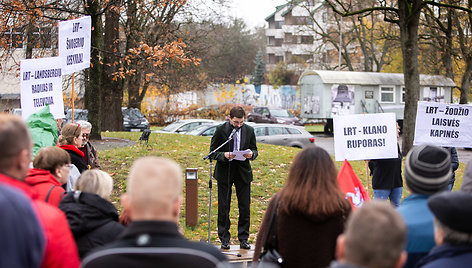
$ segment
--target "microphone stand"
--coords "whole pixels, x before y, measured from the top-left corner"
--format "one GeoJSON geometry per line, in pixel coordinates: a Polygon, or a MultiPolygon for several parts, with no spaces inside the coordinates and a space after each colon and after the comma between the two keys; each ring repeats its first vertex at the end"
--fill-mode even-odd
{"type": "Polygon", "coordinates": [[[208,227],[208,244],[210,244],[211,221],[211,210],[212,190],[212,162],[213,158],[212,155],[222,147],[227,144],[227,143],[233,139],[233,135],[230,135],[228,139],[218,147],[203,158],[205,160],[209,159],[210,161],[210,165],[209,184],[209,208],[208,227]]]}

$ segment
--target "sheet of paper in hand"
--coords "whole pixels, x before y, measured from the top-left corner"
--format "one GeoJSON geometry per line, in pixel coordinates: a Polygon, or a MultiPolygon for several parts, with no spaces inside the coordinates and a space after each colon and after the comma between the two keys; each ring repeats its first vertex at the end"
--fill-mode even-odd
{"type": "Polygon", "coordinates": [[[231,160],[245,161],[247,159],[242,155],[250,153],[252,151],[249,149],[247,149],[243,151],[235,151],[231,152],[231,153],[236,156],[231,160]]]}

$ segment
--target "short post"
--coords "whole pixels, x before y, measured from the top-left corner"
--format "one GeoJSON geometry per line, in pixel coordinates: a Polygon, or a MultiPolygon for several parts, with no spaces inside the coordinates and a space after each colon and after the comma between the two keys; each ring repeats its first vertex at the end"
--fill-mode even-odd
{"type": "Polygon", "coordinates": [[[186,195],[186,210],[185,215],[186,221],[186,225],[192,227],[196,227],[198,220],[198,172],[196,168],[187,168],[185,173],[186,195]]]}

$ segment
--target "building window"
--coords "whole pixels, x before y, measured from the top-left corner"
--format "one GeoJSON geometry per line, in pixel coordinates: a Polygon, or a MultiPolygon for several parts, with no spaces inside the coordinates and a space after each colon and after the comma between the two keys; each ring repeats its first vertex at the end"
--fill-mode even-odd
{"type": "Polygon", "coordinates": [[[284,26],[284,21],[276,21],[275,24],[276,27],[274,28],[278,29],[282,29],[283,24],[284,26]]]}
{"type": "Polygon", "coordinates": [[[22,48],[23,46],[23,34],[21,30],[17,29],[10,29],[9,31],[3,32],[3,37],[5,41],[4,41],[8,48],[22,48]]]}
{"type": "Polygon", "coordinates": [[[314,40],[313,36],[301,36],[301,44],[313,44],[314,40]]]}
{"type": "Polygon", "coordinates": [[[284,40],[285,38],[284,43],[289,44],[293,44],[293,34],[291,33],[285,33],[284,40]]]}
{"type": "Polygon", "coordinates": [[[314,21],[313,20],[311,17],[305,16],[296,16],[298,17],[293,17],[294,21],[293,25],[312,25],[314,21]]]}
{"type": "Polygon", "coordinates": [[[401,94],[401,103],[405,103],[405,100],[406,96],[405,89],[406,88],[402,87],[401,94]]]}
{"type": "MultiPolygon", "coordinates": [[[[51,48],[51,28],[45,27],[41,28],[36,28],[33,30],[32,39],[28,40],[33,48],[51,48]]],[[[26,33],[21,29],[11,29],[8,31],[3,32],[3,37],[8,48],[23,48],[23,43],[25,38],[26,33]]]]}
{"type": "Polygon", "coordinates": [[[423,100],[428,101],[440,102],[444,102],[444,91],[439,87],[425,87],[424,89],[423,100]]]}
{"type": "Polygon", "coordinates": [[[323,14],[322,12],[322,21],[323,23],[327,23],[328,21],[328,12],[324,12],[323,14]]]}
{"type": "Polygon", "coordinates": [[[380,103],[393,103],[395,102],[394,87],[392,86],[381,86],[380,89],[380,103]]]}
{"type": "Polygon", "coordinates": [[[292,53],[290,52],[285,52],[285,61],[288,62],[292,59],[292,53]]]}

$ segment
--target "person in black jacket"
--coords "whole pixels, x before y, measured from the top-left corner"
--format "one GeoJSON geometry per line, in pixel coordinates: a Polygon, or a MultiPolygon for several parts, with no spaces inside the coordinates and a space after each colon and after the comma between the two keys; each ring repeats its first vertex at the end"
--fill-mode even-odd
{"type": "Polygon", "coordinates": [[[206,243],[187,241],[178,230],[178,226],[182,196],[182,186],[183,180],[181,168],[178,164],[171,160],[155,157],[146,157],[136,160],[130,170],[127,183],[127,192],[122,197],[123,208],[130,213],[131,222],[125,230],[116,241],[88,255],[82,262],[83,268],[106,267],[190,267],[194,268],[213,267],[222,267],[227,264],[225,256],[215,247],[206,243]]]}
{"type": "MultiPolygon", "coordinates": [[[[402,169],[402,154],[399,145],[397,144],[398,151],[398,155],[396,158],[386,159],[380,159],[370,160],[368,164],[372,177],[372,186],[374,194],[374,199],[382,199],[386,200],[389,199],[391,204],[396,207],[400,206],[403,188],[402,169]]],[[[399,136],[399,127],[397,123],[397,139],[399,136]]]]}
{"type": "Polygon", "coordinates": [[[253,179],[253,175],[250,161],[254,160],[258,155],[256,140],[254,130],[251,126],[244,124],[245,112],[242,107],[236,106],[231,109],[229,115],[229,120],[223,124],[217,126],[214,134],[211,140],[210,151],[214,151],[231,136],[232,140],[218,150],[212,157],[217,161],[214,172],[214,177],[217,181],[218,191],[218,236],[221,242],[221,248],[226,250],[230,248],[230,241],[231,235],[229,231],[231,223],[230,218],[230,210],[232,187],[233,183],[235,186],[239,210],[238,229],[238,237],[241,249],[251,249],[248,240],[249,236],[251,183],[253,179]],[[249,150],[243,155],[242,159],[236,160],[233,151],[245,151],[249,150]]]}
{"type": "Polygon", "coordinates": [[[452,191],[455,181],[455,171],[458,169],[459,165],[458,155],[455,147],[443,147],[447,150],[448,150],[451,156],[451,161],[452,177],[449,182],[448,187],[448,191],[452,191]]]}
{"type": "Polygon", "coordinates": [[[66,215],[72,232],[78,247],[80,257],[83,258],[89,252],[96,247],[104,245],[115,240],[118,235],[125,229],[118,221],[119,217],[116,209],[113,204],[109,201],[113,186],[113,180],[106,172],[94,169],[86,171],[81,174],[74,187],[75,191],[68,193],[58,206],[66,215]]]}

